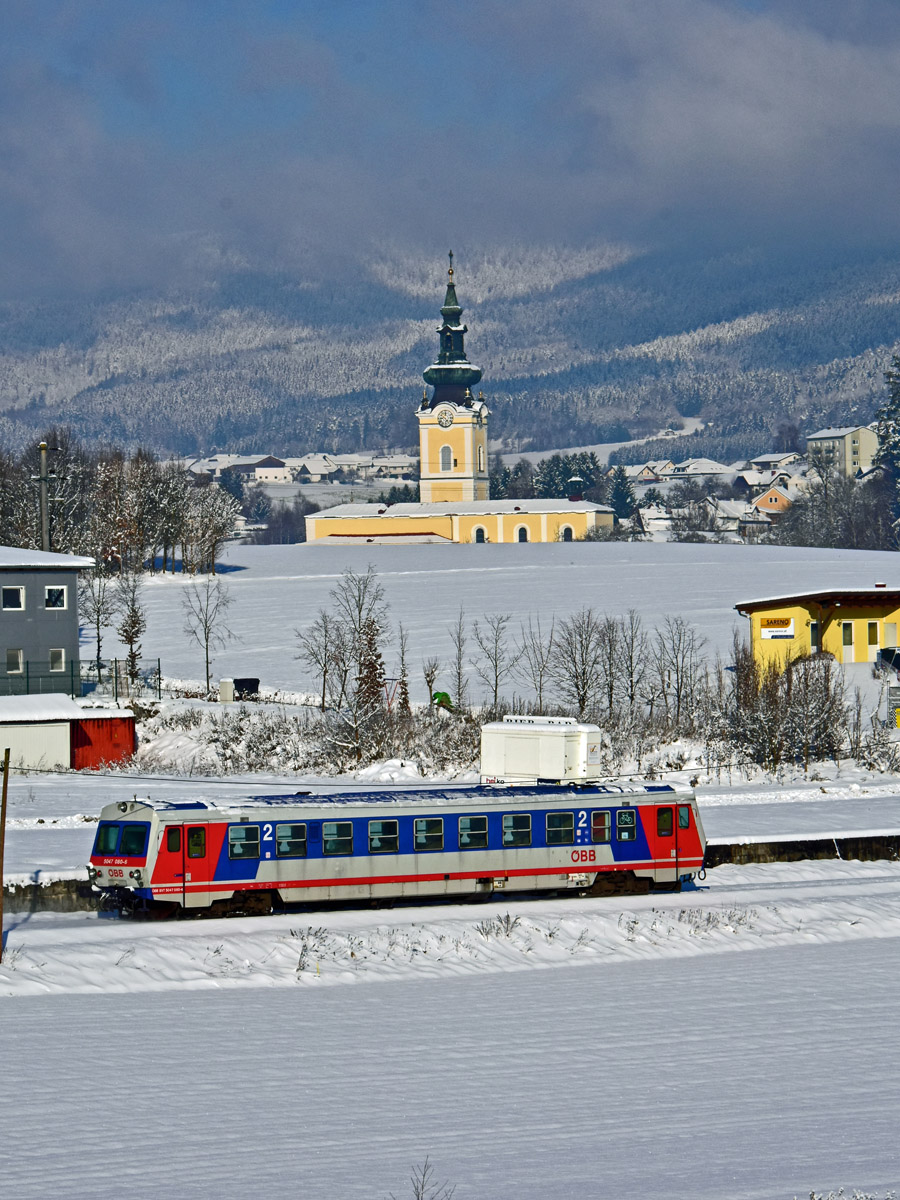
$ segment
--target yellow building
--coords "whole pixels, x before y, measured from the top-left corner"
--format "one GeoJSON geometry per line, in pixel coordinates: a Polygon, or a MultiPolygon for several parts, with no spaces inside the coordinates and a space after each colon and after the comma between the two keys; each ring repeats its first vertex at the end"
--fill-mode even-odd
{"type": "Polygon", "coordinates": [[[859,473],[868,471],[879,448],[879,441],[875,432],[868,427],[832,427],[824,429],[808,436],[806,451],[810,464],[838,472],[847,476],[855,476],[859,473]]]}
{"type": "Polygon", "coordinates": [[[546,500],[491,500],[436,504],[398,504],[388,507],[377,504],[357,504],[343,505],[308,515],[306,519],[307,541],[320,544],[465,543],[549,542],[578,540],[594,528],[613,527],[614,515],[611,509],[588,501],[546,500]]]}
{"type": "Polygon", "coordinates": [[[846,665],[876,662],[880,649],[897,648],[900,617],[900,590],[877,584],[870,588],[847,588],[795,594],[750,601],[736,605],[736,610],[750,620],[750,642],[753,655],[760,666],[781,665],[789,658],[821,652],[830,653],[838,662],[846,665]]]}
{"type": "Polygon", "coordinates": [[[451,253],[449,275],[439,330],[439,352],[436,361],[423,372],[424,381],[434,389],[429,397],[427,386],[417,412],[420,442],[420,503],[391,505],[346,504],[306,516],[307,541],[321,544],[464,543],[553,542],[578,540],[596,528],[614,526],[613,509],[579,499],[489,500],[488,408],[482,393],[475,398],[471,390],[482,378],[482,370],[468,361],[463,340],[468,329],[461,322],[462,309],[457,299],[451,253]]]}

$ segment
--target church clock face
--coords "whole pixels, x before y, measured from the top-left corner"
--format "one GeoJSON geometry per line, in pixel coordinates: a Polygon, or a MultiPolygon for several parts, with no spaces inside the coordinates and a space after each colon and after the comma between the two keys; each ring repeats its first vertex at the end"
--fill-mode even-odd
{"type": "Polygon", "coordinates": [[[437,419],[439,425],[443,428],[449,428],[453,422],[453,413],[447,408],[441,410],[437,419]]]}

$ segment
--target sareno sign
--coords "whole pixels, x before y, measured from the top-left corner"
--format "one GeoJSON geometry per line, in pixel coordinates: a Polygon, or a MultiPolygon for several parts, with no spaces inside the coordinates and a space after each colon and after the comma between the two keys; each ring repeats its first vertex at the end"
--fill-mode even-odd
{"type": "Polygon", "coordinates": [[[761,617],[760,622],[760,635],[762,639],[793,639],[795,635],[794,628],[794,619],[785,617],[761,617]]]}

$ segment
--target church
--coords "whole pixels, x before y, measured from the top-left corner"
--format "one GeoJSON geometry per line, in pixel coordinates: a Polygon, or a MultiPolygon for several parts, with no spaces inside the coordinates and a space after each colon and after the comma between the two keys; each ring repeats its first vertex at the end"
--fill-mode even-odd
{"type": "Polygon", "coordinates": [[[306,516],[307,542],[318,544],[383,544],[549,542],[578,540],[597,527],[612,527],[614,520],[613,509],[579,499],[490,500],[489,490],[488,443],[489,410],[482,391],[472,394],[482,377],[481,369],[468,361],[463,340],[469,328],[461,323],[462,309],[457,299],[452,252],[446,294],[442,308],[438,358],[422,374],[427,385],[416,413],[419,427],[420,465],[419,503],[387,505],[374,503],[340,505],[306,516]]]}

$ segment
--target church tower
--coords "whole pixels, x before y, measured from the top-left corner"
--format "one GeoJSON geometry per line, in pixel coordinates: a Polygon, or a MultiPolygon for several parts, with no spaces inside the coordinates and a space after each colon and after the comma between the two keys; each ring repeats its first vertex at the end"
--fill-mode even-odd
{"type": "Polygon", "coordinates": [[[471,389],[482,377],[482,369],[467,362],[464,346],[464,336],[468,329],[459,322],[463,311],[458,303],[454,281],[453,256],[451,251],[448,285],[441,313],[444,322],[438,330],[440,341],[438,358],[423,374],[424,381],[434,389],[429,399],[427,387],[417,413],[420,437],[420,501],[424,503],[489,500],[489,478],[487,452],[487,428],[488,408],[481,393],[474,399],[471,389]]]}

